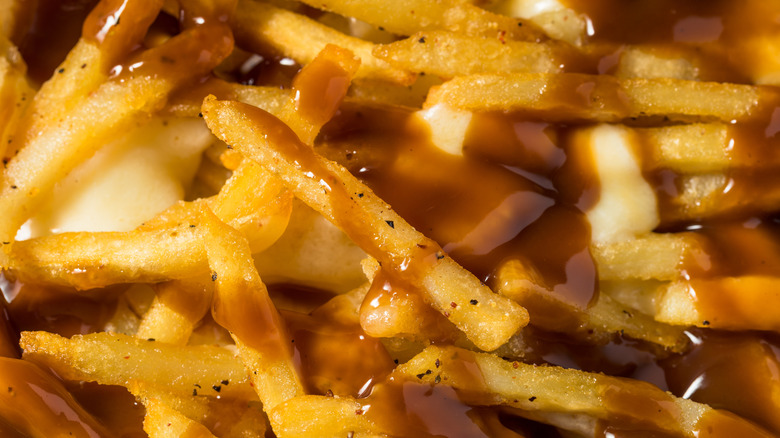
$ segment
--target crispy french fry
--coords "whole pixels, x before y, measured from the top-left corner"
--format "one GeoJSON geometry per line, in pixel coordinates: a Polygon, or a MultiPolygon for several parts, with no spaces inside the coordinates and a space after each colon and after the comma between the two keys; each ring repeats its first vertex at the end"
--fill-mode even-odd
{"type": "Polygon", "coordinates": [[[419,31],[436,30],[450,30],[472,35],[532,41],[545,37],[543,32],[527,21],[515,19],[492,13],[470,4],[455,0],[445,0],[433,2],[422,0],[406,0],[389,3],[373,0],[356,2],[347,0],[338,0],[329,2],[325,5],[313,0],[305,0],[303,3],[322,8],[342,15],[354,17],[388,31],[404,35],[410,35],[419,31]]]}
{"type": "Polygon", "coordinates": [[[215,397],[201,396],[185,396],[176,394],[150,387],[142,382],[133,382],[128,390],[138,399],[144,403],[148,400],[152,400],[178,415],[183,422],[189,421],[196,422],[204,426],[213,434],[219,437],[230,438],[247,438],[264,437],[267,427],[267,421],[258,401],[230,400],[215,397]]]}
{"type": "Polygon", "coordinates": [[[330,44],[339,46],[351,51],[362,60],[357,72],[357,77],[379,79],[406,85],[413,83],[415,75],[407,70],[392,67],[372,54],[375,44],[345,34],[315,21],[303,15],[267,4],[251,0],[240,0],[239,11],[234,17],[232,25],[239,45],[260,53],[271,49],[302,64],[309,64],[320,51],[330,44]]]}
{"type": "Polygon", "coordinates": [[[729,152],[728,126],[724,124],[691,124],[689,125],[678,125],[660,128],[637,129],[637,131],[643,138],[643,143],[648,146],[651,152],[650,157],[642,165],[647,169],[654,169],[663,168],[685,173],[702,173],[723,171],[734,161],[729,152]]]}
{"type": "Polygon", "coordinates": [[[333,117],[346,93],[352,79],[361,64],[360,60],[354,56],[352,52],[333,45],[327,45],[312,62],[303,68],[294,79],[291,97],[280,111],[279,116],[296,134],[300,140],[306,144],[312,144],[322,126],[333,117]]]}
{"type": "Polygon", "coordinates": [[[595,244],[591,246],[591,253],[596,263],[600,280],[624,280],[628,279],[651,280],[674,280],[680,277],[680,264],[687,258],[704,251],[701,242],[694,233],[670,233],[666,234],[652,233],[636,239],[604,244],[595,244]]]}
{"type": "Polygon", "coordinates": [[[5,156],[5,150],[7,145],[13,142],[13,135],[16,130],[22,113],[35,93],[25,75],[26,71],[26,66],[17,48],[9,41],[4,38],[0,37],[0,74],[0,98],[3,102],[7,102],[0,111],[0,156],[5,156]]]}
{"type": "Polygon", "coordinates": [[[470,36],[444,31],[429,31],[417,33],[406,39],[376,47],[373,52],[375,56],[386,61],[395,67],[409,71],[422,72],[446,78],[479,73],[509,73],[513,72],[532,73],[552,73],[560,71],[560,62],[556,60],[557,52],[563,51],[564,47],[549,44],[515,41],[500,41],[496,39],[470,36]]]}
{"type": "Polygon", "coordinates": [[[526,311],[509,300],[496,295],[476,278],[443,253],[436,243],[419,233],[344,168],[317,155],[307,146],[302,144],[289,128],[269,114],[250,106],[236,102],[217,101],[212,98],[204,101],[203,114],[211,129],[224,141],[278,175],[295,195],[340,227],[362,248],[388,268],[417,278],[428,299],[437,310],[444,314],[480,348],[490,351],[500,346],[521,327],[527,324],[528,316],[526,311]],[[468,305],[475,300],[479,305],[468,305]]]}
{"type": "Polygon", "coordinates": [[[150,438],[175,438],[183,436],[188,436],[209,438],[214,436],[205,426],[190,419],[168,406],[161,400],[154,398],[148,398],[143,401],[146,411],[144,422],[144,431],[148,433],[150,438]]]}
{"type": "Polygon", "coordinates": [[[539,278],[528,274],[530,269],[518,260],[509,260],[500,266],[496,274],[496,291],[512,299],[529,310],[531,317],[531,324],[546,330],[566,333],[573,337],[596,340],[604,339],[616,334],[657,344],[671,351],[681,352],[688,346],[688,340],[683,331],[683,327],[669,325],[653,320],[654,309],[643,313],[641,309],[629,306],[615,299],[611,295],[604,292],[604,281],[600,285],[600,290],[595,300],[585,308],[581,308],[557,296],[541,284],[539,278]]]}
{"type": "Polygon", "coordinates": [[[205,244],[209,265],[213,272],[212,279],[215,283],[215,293],[212,311],[215,321],[229,330],[237,345],[240,356],[248,371],[255,389],[267,413],[279,404],[295,396],[304,394],[303,386],[293,364],[293,353],[285,327],[254,267],[248,243],[238,232],[218,220],[213,213],[206,211],[203,218],[208,232],[205,237],[205,244]]]}
{"type": "Polygon", "coordinates": [[[178,345],[186,345],[195,326],[209,310],[213,291],[211,285],[205,283],[205,274],[194,279],[174,280],[156,285],[157,293],[151,306],[141,319],[135,336],[140,339],[154,339],[158,341],[178,345]]]}
{"type": "MultiPolygon", "coordinates": [[[[452,347],[439,347],[431,346],[410,361],[399,366],[396,372],[411,380],[452,386],[468,404],[499,404],[518,408],[517,415],[532,413],[531,417],[539,420],[563,420],[567,418],[532,415],[538,412],[588,416],[618,427],[640,427],[644,430],[694,437],[709,428],[728,425],[744,436],[768,437],[772,435],[749,422],[726,412],[671,395],[648,383],[550,366],[539,366],[504,360],[492,355],[472,352],[452,347]]],[[[556,426],[564,428],[571,427],[564,421],[560,421],[556,426]]]]}
{"type": "Polygon", "coordinates": [[[780,317],[776,304],[780,298],[778,287],[780,279],[774,277],[752,276],[726,277],[710,279],[697,279],[673,282],[655,293],[656,320],[679,325],[692,325],[724,330],[759,330],[780,331],[780,317]]]}
{"type": "Polygon", "coordinates": [[[25,359],[50,367],[65,379],[91,381],[109,385],[130,386],[133,381],[141,381],[150,386],[182,395],[210,395],[245,400],[253,400],[257,397],[249,384],[249,376],[240,361],[229,351],[220,347],[208,346],[177,346],[155,341],[142,340],[120,334],[99,333],[75,336],[69,339],[48,332],[23,332],[20,343],[24,351],[25,359]]]}
{"type": "Polygon", "coordinates": [[[339,398],[310,395],[303,395],[289,400],[273,409],[269,414],[270,419],[274,425],[274,432],[281,438],[300,438],[316,436],[326,437],[349,436],[359,437],[378,436],[384,436],[365,416],[356,414],[361,408],[361,403],[353,398],[339,398]]]}
{"type": "Polygon", "coordinates": [[[425,106],[445,103],[457,108],[478,111],[522,111],[552,121],[617,121],[641,117],[666,117],[675,121],[708,120],[714,119],[729,122],[733,120],[745,120],[761,101],[775,99],[773,92],[746,85],[690,81],[665,78],[659,79],[618,79],[605,75],[594,76],[566,73],[558,75],[544,74],[516,74],[504,75],[479,74],[454,78],[430,93],[425,106]]]}

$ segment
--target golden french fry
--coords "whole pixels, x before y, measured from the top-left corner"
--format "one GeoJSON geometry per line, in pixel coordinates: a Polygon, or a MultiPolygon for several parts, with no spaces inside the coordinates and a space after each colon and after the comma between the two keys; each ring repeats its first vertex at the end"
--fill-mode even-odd
{"type": "Polygon", "coordinates": [[[694,233],[652,233],[636,239],[611,243],[591,245],[591,251],[601,280],[625,280],[629,279],[650,280],[674,280],[680,277],[680,265],[685,259],[704,252],[701,239],[694,233]]]}
{"type": "Polygon", "coordinates": [[[544,33],[528,21],[495,14],[468,3],[455,0],[445,0],[433,2],[422,0],[404,0],[390,3],[374,0],[355,2],[344,0],[336,0],[324,4],[311,0],[302,1],[313,7],[319,7],[343,15],[353,17],[389,31],[403,35],[410,35],[419,31],[436,30],[447,30],[495,38],[534,41],[544,37],[544,33]]]}
{"type": "MultiPolygon", "coordinates": [[[[648,383],[552,366],[540,366],[504,360],[493,355],[472,352],[452,347],[431,346],[410,361],[399,366],[396,372],[408,379],[428,383],[448,385],[456,389],[462,400],[469,404],[504,405],[518,408],[516,414],[544,421],[559,420],[554,425],[566,429],[572,425],[564,421],[568,415],[584,415],[617,428],[626,427],[690,437],[700,436],[702,432],[717,427],[726,427],[742,436],[770,437],[769,433],[751,423],[725,411],[716,410],[706,405],[673,396],[648,383]],[[563,416],[544,416],[537,413],[567,414],[563,416]]],[[[595,428],[575,431],[593,433],[595,428]]],[[[593,421],[585,426],[595,427],[597,422],[593,421]]]]}
{"type": "Polygon", "coordinates": [[[218,396],[246,400],[255,400],[256,396],[249,383],[249,376],[240,361],[229,351],[224,348],[204,345],[196,346],[177,346],[160,342],[138,339],[120,334],[98,333],[74,336],[70,340],[48,332],[23,332],[20,343],[24,351],[25,359],[50,367],[65,379],[91,381],[107,385],[130,386],[133,381],[141,381],[148,385],[182,395],[199,395],[218,396]]]}
{"type": "Polygon", "coordinates": [[[437,75],[444,78],[480,73],[553,73],[560,71],[560,62],[555,58],[564,50],[563,46],[530,42],[512,41],[501,41],[491,38],[469,36],[447,31],[430,31],[417,33],[406,39],[375,47],[373,54],[400,69],[437,75]]]}
{"type": "Polygon", "coordinates": [[[379,79],[405,85],[414,82],[414,74],[406,70],[392,67],[372,54],[375,44],[342,33],[300,14],[268,4],[250,0],[240,0],[238,13],[233,18],[232,25],[239,45],[260,53],[270,49],[303,64],[308,64],[329,44],[340,46],[351,51],[361,59],[361,64],[356,73],[357,77],[379,79]]]}
{"type": "Polygon", "coordinates": [[[215,321],[230,331],[236,343],[240,356],[248,371],[254,387],[267,412],[277,405],[293,397],[304,393],[302,384],[293,364],[293,352],[284,324],[269,297],[265,286],[260,279],[252,261],[248,243],[238,232],[220,221],[212,212],[204,211],[204,222],[207,229],[205,244],[209,265],[213,272],[212,279],[215,283],[215,293],[212,313],[215,321]]]}
{"type": "Polygon", "coordinates": [[[274,427],[274,432],[281,438],[300,438],[316,436],[326,437],[349,436],[359,437],[378,436],[386,436],[363,415],[356,415],[361,409],[362,404],[353,398],[341,397],[337,398],[312,395],[303,395],[291,399],[275,408],[269,413],[269,417],[274,427]]]}
{"type": "Polygon", "coordinates": [[[4,38],[0,37],[0,76],[0,99],[6,103],[0,111],[0,152],[0,156],[4,156],[7,145],[13,142],[13,137],[22,114],[35,92],[26,77],[26,66],[17,48],[9,41],[4,38]]]}
{"type": "Polygon", "coordinates": [[[692,325],[724,330],[757,330],[780,331],[780,315],[775,304],[780,298],[778,290],[779,278],[755,275],[735,277],[726,277],[673,282],[655,294],[656,319],[667,323],[681,325],[692,325]]]}
{"type": "Polygon", "coordinates": [[[310,64],[306,65],[294,78],[291,97],[279,113],[279,118],[285,122],[296,134],[303,143],[311,145],[319,132],[320,128],[333,117],[348,89],[352,79],[362,62],[354,56],[352,52],[333,45],[327,45],[310,64]]]}
{"type": "Polygon", "coordinates": [[[158,341],[178,345],[186,345],[195,326],[209,310],[213,291],[210,284],[206,284],[205,273],[193,279],[175,280],[156,285],[157,293],[151,306],[142,318],[135,334],[139,339],[154,339],[158,341]]]}
{"type": "Polygon", "coordinates": [[[146,411],[144,422],[144,431],[148,433],[150,438],[175,438],[183,436],[189,436],[209,438],[214,436],[205,426],[190,419],[168,406],[161,400],[154,398],[148,398],[143,401],[146,411]]]}
{"type": "Polygon", "coordinates": [[[481,74],[458,77],[446,82],[429,94],[426,106],[445,103],[454,107],[475,111],[522,111],[550,121],[592,121],[613,122],[642,117],[665,117],[675,121],[703,120],[716,119],[726,122],[746,119],[761,102],[774,100],[773,92],[752,86],[721,83],[690,81],[666,78],[656,79],[620,79],[603,75],[594,76],[569,73],[557,74],[525,74],[518,73],[509,75],[481,74]]]}
{"type": "Polygon", "coordinates": [[[419,284],[434,307],[444,314],[480,348],[494,351],[528,321],[527,312],[509,300],[496,295],[475,277],[444,254],[436,243],[419,233],[344,168],[317,155],[307,146],[301,143],[287,126],[266,112],[242,103],[219,101],[212,98],[204,101],[203,114],[213,132],[224,141],[273,172],[301,199],[341,228],[363,249],[382,263],[384,267],[415,279],[413,283],[419,284]]]}
{"type": "Polygon", "coordinates": [[[653,320],[654,309],[644,313],[638,306],[632,307],[617,300],[605,291],[604,280],[600,283],[599,292],[595,300],[586,307],[582,308],[559,297],[542,285],[538,277],[528,275],[530,270],[518,260],[510,260],[499,266],[495,279],[497,292],[510,298],[529,310],[532,325],[550,331],[567,333],[571,337],[597,340],[607,338],[618,333],[625,337],[644,340],[661,346],[671,351],[679,352],[684,351],[688,344],[683,327],[669,325],[653,320]]]}

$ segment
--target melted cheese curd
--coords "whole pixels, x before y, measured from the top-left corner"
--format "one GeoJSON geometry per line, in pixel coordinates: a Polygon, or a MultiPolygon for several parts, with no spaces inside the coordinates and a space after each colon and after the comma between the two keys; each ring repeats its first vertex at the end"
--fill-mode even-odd
{"type": "MultiPolygon", "coordinates": [[[[381,3],[248,0],[153,2],[160,15],[144,16],[143,1],[44,2],[35,7],[13,0],[0,14],[7,54],[2,60],[2,97],[23,109],[0,112],[7,170],[0,186],[0,204],[11,218],[0,224],[3,252],[0,388],[0,433],[4,436],[226,437],[387,436],[444,437],[780,437],[780,178],[780,5],[767,1],[497,0],[381,3]],[[92,152],[76,160],[55,160],[58,151],[43,149],[41,163],[69,168],[49,184],[19,174],[28,158],[20,149],[36,147],[36,118],[48,110],[26,105],[57,80],[58,66],[69,52],[121,68],[101,73],[106,85],[128,87],[144,75],[165,85],[117,130],[105,128],[92,152]],[[296,82],[320,51],[307,46],[343,45],[362,59],[354,74],[332,60],[306,83],[296,82]],[[444,259],[490,293],[490,302],[470,290],[445,300],[440,271],[426,271],[444,259]],[[300,195],[278,168],[286,158],[308,178],[320,178],[327,208],[300,195]],[[271,115],[218,118],[204,97],[256,105],[271,115]],[[105,62],[108,30],[121,27],[119,18],[150,31],[124,37],[125,53],[105,62]],[[488,349],[481,336],[520,314],[527,320],[488,349]],[[362,212],[363,205],[377,197],[407,224],[362,212]],[[459,314],[501,306],[504,318],[462,323],[459,314]],[[269,160],[251,163],[247,147],[259,149],[288,138],[269,160]],[[422,236],[412,251],[392,242],[406,227],[422,236]],[[327,115],[308,146],[301,126],[315,123],[312,114],[327,115]],[[234,145],[230,131],[248,120],[256,124],[234,145]],[[353,81],[345,98],[336,90],[339,71],[353,81]],[[354,191],[335,168],[346,170],[365,191],[354,191]],[[302,103],[310,94],[319,98],[310,115],[302,103]],[[372,231],[371,221],[388,225],[390,235],[372,231]],[[152,50],[193,39],[159,56],[152,50]],[[159,241],[177,245],[155,258],[159,241]],[[291,118],[288,99],[302,119],[291,118]]],[[[84,105],[105,90],[97,85],[71,99],[84,105]]],[[[72,79],[59,97],[80,92],[72,79]]]]}

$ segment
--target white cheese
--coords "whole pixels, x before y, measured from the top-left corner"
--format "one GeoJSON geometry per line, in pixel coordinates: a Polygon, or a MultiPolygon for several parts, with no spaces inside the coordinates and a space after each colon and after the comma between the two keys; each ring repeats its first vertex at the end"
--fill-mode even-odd
{"type": "Polygon", "coordinates": [[[131,230],[182,198],[196,172],[202,152],[214,139],[201,119],[167,119],[155,118],[145,124],[134,129],[107,145],[63,179],[44,202],[38,213],[26,223],[17,238],[32,237],[69,231],[124,231],[131,230]]]}
{"type": "Polygon", "coordinates": [[[592,153],[594,165],[600,182],[600,198],[594,207],[586,213],[591,226],[593,242],[606,243],[630,239],[653,230],[659,223],[657,202],[653,189],[642,176],[640,160],[633,152],[631,132],[628,128],[612,125],[601,125],[590,130],[589,143],[592,153]]]}

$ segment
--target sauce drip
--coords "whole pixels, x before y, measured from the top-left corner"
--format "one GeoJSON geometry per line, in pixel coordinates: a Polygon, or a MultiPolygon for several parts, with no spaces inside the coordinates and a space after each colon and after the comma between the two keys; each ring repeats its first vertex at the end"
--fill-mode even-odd
{"type": "Polygon", "coordinates": [[[327,305],[308,315],[292,312],[282,312],[293,340],[294,356],[306,389],[312,393],[324,395],[331,393],[344,396],[365,397],[370,394],[374,385],[385,380],[395,364],[379,340],[365,334],[356,320],[350,321],[329,312],[327,305]]]}
{"type": "Polygon", "coordinates": [[[697,329],[690,332],[693,342],[691,351],[683,355],[676,355],[660,362],[664,370],[669,389],[676,394],[702,403],[706,403],[715,408],[728,410],[750,420],[776,433],[780,433],[780,420],[777,416],[779,407],[774,395],[780,390],[780,338],[775,334],[718,332],[711,330],[697,329]]]}
{"type": "Polygon", "coordinates": [[[90,11],[98,2],[94,0],[85,1],[77,0],[38,0],[20,2],[22,10],[18,18],[24,24],[29,18],[29,27],[25,29],[16,29],[17,36],[12,41],[18,45],[28,68],[28,76],[36,83],[42,83],[51,76],[55,69],[65,58],[68,52],[76,43],[81,35],[81,24],[90,11]]]}
{"type": "Polygon", "coordinates": [[[112,436],[74,400],[73,396],[53,377],[47,374],[32,363],[18,359],[0,358],[0,384],[4,389],[0,394],[2,401],[0,408],[2,418],[18,430],[29,435],[53,436],[64,433],[70,436],[85,438],[94,438],[112,436]]]}
{"type": "Polygon", "coordinates": [[[595,295],[597,277],[595,267],[589,253],[590,227],[583,213],[597,201],[598,186],[589,157],[577,147],[570,134],[570,128],[527,121],[517,115],[475,114],[465,138],[463,156],[450,155],[431,144],[429,134],[411,115],[400,110],[384,110],[369,108],[353,109],[345,106],[323,130],[319,152],[341,163],[362,180],[415,228],[438,243],[454,259],[484,281],[488,281],[496,268],[504,260],[514,257],[524,257],[540,270],[549,288],[566,300],[585,308],[595,295]],[[338,149],[343,144],[351,145],[350,149],[338,149]]]}
{"type": "Polygon", "coordinates": [[[155,19],[162,5],[162,1],[158,0],[150,2],[138,2],[126,0],[105,0],[99,2],[84,21],[82,29],[82,38],[98,45],[104,57],[103,63],[107,70],[121,61],[127,54],[140,45],[147,30],[155,19]]]}
{"type": "Polygon", "coordinates": [[[256,289],[256,285],[250,284],[245,280],[238,278],[230,280],[227,286],[218,286],[215,291],[214,299],[212,305],[212,314],[215,321],[228,330],[249,347],[254,349],[270,360],[289,357],[288,336],[284,328],[284,323],[267,294],[256,289]],[[240,284],[229,284],[238,282],[240,284]]]}

